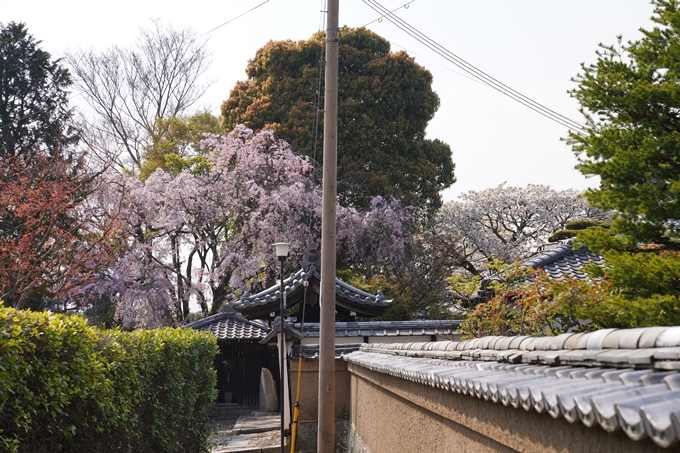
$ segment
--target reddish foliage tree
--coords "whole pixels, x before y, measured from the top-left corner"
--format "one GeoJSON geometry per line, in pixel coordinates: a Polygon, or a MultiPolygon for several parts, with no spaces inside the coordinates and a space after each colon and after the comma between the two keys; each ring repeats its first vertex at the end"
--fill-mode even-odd
{"type": "Polygon", "coordinates": [[[98,216],[84,202],[92,185],[92,175],[77,171],[67,161],[38,155],[32,157],[29,162],[20,158],[6,158],[0,162],[0,299],[16,308],[22,308],[45,297],[55,298],[65,295],[75,287],[92,278],[101,265],[110,262],[110,252],[116,230],[115,222],[107,221],[97,225],[98,216]]]}

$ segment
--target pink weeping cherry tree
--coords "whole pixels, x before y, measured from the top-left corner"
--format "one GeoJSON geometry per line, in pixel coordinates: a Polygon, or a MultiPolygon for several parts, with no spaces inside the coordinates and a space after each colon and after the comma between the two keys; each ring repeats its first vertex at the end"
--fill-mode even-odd
{"type": "MultiPolygon", "coordinates": [[[[125,326],[147,327],[182,323],[194,308],[206,315],[218,311],[226,302],[230,294],[237,296],[247,290],[259,290],[275,282],[278,266],[271,244],[284,240],[292,243],[289,271],[295,271],[309,243],[320,244],[321,186],[311,178],[313,167],[307,159],[294,153],[287,143],[278,139],[268,129],[256,134],[243,126],[238,126],[227,136],[211,135],[201,144],[209,153],[209,168],[200,172],[184,171],[174,175],[157,169],[145,182],[128,175],[118,176],[98,195],[112,215],[125,220],[128,234],[127,246],[116,264],[103,273],[98,281],[82,288],[82,292],[117,299],[116,315],[125,326]]],[[[411,210],[395,200],[377,197],[365,212],[338,206],[338,258],[345,264],[354,264],[372,272],[404,260],[405,243],[410,238],[411,210]]]]}

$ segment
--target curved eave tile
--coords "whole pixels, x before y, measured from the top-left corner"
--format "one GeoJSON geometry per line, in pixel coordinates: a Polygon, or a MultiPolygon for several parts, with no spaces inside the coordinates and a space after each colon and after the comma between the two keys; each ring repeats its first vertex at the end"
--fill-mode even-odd
{"type": "MultiPolygon", "coordinates": [[[[504,364],[478,360],[444,360],[432,357],[394,356],[379,352],[368,352],[365,344],[361,350],[347,355],[343,358],[349,362],[368,369],[418,383],[530,411],[546,412],[554,418],[564,417],[569,423],[579,421],[588,427],[599,426],[610,432],[621,430],[631,439],[637,441],[649,436],[659,446],[666,448],[677,444],[680,421],[680,390],[672,390],[666,381],[677,379],[678,373],[669,374],[660,383],[645,385],[643,377],[659,373],[651,370],[633,372],[624,370],[598,373],[573,373],[581,370],[575,368],[504,364]]],[[[397,350],[404,352],[414,349],[415,343],[397,350]]]]}

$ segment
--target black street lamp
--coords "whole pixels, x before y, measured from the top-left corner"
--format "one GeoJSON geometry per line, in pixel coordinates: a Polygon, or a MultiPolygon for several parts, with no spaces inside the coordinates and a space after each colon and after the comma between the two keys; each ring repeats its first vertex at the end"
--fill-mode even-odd
{"type": "Polygon", "coordinates": [[[285,366],[285,340],[284,323],[285,297],[284,274],[284,264],[288,255],[290,244],[285,242],[275,243],[277,257],[280,263],[280,283],[281,287],[280,312],[280,371],[280,404],[281,426],[281,447],[280,452],[284,453],[285,426],[284,425],[284,387],[285,379],[284,379],[286,367],[285,366]]]}

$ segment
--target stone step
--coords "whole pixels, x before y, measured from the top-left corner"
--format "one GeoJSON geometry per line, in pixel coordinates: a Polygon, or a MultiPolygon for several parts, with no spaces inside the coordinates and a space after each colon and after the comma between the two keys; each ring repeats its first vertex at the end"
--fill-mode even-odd
{"type": "MultiPolygon", "coordinates": [[[[238,434],[231,438],[226,446],[214,448],[211,453],[275,453],[280,452],[280,431],[266,431],[266,432],[243,434],[238,434]]],[[[286,452],[290,447],[290,437],[284,439],[286,452]]]]}
{"type": "Polygon", "coordinates": [[[281,419],[279,415],[256,416],[242,415],[238,419],[233,429],[235,434],[241,434],[258,433],[272,431],[280,432],[280,427],[281,419]]]}

